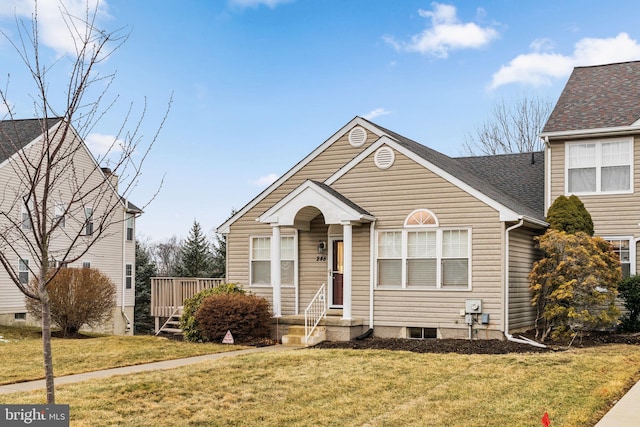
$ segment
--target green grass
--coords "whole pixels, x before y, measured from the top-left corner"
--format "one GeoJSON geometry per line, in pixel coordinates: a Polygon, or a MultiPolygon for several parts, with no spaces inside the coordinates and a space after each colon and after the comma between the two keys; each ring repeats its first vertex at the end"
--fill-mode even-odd
{"type": "MultiPolygon", "coordinates": [[[[240,349],[245,347],[216,344],[199,344],[180,342],[152,336],[112,336],[93,334],[91,339],[52,339],[52,348],[55,376],[60,376],[131,365],[221,352],[240,349]]],[[[6,342],[0,341],[0,385],[39,379],[44,378],[41,335],[38,328],[14,328],[0,326],[0,334],[6,342]]]]}
{"type": "MultiPolygon", "coordinates": [[[[554,353],[497,355],[420,354],[396,351],[340,350],[297,350],[247,355],[206,362],[176,369],[113,377],[56,387],[56,401],[71,405],[71,426],[286,426],[335,426],[541,426],[540,420],[545,411],[549,413],[553,426],[592,426],[631,385],[640,379],[640,346],[611,345],[602,347],[554,353]]],[[[0,395],[0,403],[45,403],[44,391],[0,395]]],[[[93,358],[96,352],[83,352],[83,357],[93,358]]],[[[0,357],[5,360],[4,348],[0,346],[0,357]]],[[[175,346],[181,343],[167,342],[161,345],[175,346]]]]}

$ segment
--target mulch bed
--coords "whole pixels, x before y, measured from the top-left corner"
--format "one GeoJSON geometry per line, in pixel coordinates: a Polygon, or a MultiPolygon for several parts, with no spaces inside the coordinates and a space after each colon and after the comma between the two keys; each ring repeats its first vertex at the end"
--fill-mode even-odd
{"type": "MultiPolygon", "coordinates": [[[[390,338],[380,338],[372,337],[359,340],[354,340],[343,342],[321,342],[313,348],[330,349],[365,349],[388,350],[400,350],[421,353],[447,353],[470,354],[497,354],[520,353],[540,353],[566,350],[570,348],[584,348],[617,343],[621,344],[640,345],[640,333],[631,334],[607,333],[583,333],[575,338],[572,342],[552,342],[546,343],[547,349],[505,340],[475,340],[471,341],[459,339],[429,339],[421,340],[390,338]]],[[[528,338],[532,338],[531,334],[522,334],[528,338]]],[[[513,338],[519,338],[516,334],[513,338]]]]}

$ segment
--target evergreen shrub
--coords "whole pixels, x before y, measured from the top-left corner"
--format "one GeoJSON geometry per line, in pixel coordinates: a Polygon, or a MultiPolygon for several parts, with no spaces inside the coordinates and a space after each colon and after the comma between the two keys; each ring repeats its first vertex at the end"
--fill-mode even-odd
{"type": "Polygon", "coordinates": [[[640,331],[640,275],[634,275],[623,280],[618,288],[619,295],[623,301],[627,313],[622,316],[621,321],[621,329],[632,332],[636,332],[640,331]]]}
{"type": "Polygon", "coordinates": [[[205,298],[195,314],[200,333],[206,342],[221,342],[228,330],[232,334],[236,343],[250,343],[270,337],[271,327],[271,315],[268,303],[266,299],[252,295],[233,293],[224,295],[215,295],[205,298]]]}
{"type": "Polygon", "coordinates": [[[186,299],[183,304],[183,314],[181,318],[180,325],[183,332],[184,341],[197,342],[205,342],[198,329],[198,324],[195,315],[196,311],[200,308],[202,301],[206,298],[214,295],[235,294],[245,294],[245,292],[238,284],[230,283],[224,283],[214,288],[206,289],[197,293],[191,298],[186,299]]]}

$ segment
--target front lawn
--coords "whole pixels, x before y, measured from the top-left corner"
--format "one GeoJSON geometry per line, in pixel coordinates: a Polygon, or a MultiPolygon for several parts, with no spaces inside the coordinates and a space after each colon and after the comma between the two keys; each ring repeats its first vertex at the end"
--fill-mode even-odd
{"type": "MultiPolygon", "coordinates": [[[[96,334],[84,339],[68,339],[52,338],[52,345],[55,376],[59,376],[145,363],[241,349],[246,347],[217,344],[198,344],[188,343],[150,336],[116,336],[96,334]]],[[[0,343],[0,385],[39,379],[44,377],[41,335],[38,328],[16,328],[0,326],[0,334],[3,338],[0,343]]]]}
{"type": "MultiPolygon", "coordinates": [[[[616,344],[599,347],[539,354],[474,355],[415,353],[401,351],[316,349],[246,355],[169,370],[114,377],[57,387],[57,402],[71,404],[71,426],[190,426],[440,426],[539,426],[544,412],[548,412],[553,426],[592,426],[631,385],[640,379],[640,346],[616,344]]],[[[44,391],[30,393],[1,395],[0,403],[41,403],[45,401],[44,391]]]]}

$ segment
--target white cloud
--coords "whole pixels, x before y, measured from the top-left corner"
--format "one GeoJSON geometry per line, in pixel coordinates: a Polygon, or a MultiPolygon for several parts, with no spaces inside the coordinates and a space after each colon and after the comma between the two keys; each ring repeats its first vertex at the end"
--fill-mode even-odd
{"type": "MultiPolygon", "coordinates": [[[[482,27],[473,22],[464,23],[459,20],[455,6],[437,3],[432,3],[433,10],[419,10],[420,16],[431,20],[431,26],[420,33],[412,36],[410,42],[398,42],[392,37],[386,35],[383,39],[398,51],[415,52],[427,55],[431,55],[442,58],[447,58],[450,51],[462,49],[476,49],[487,45],[493,40],[499,37],[499,33],[492,27],[482,27]]],[[[480,9],[479,14],[485,12],[480,9]]]]}
{"type": "Polygon", "coordinates": [[[383,108],[377,108],[362,116],[366,119],[371,120],[377,117],[385,115],[391,114],[391,111],[389,111],[383,108]]]}
{"type": "Polygon", "coordinates": [[[266,187],[276,181],[279,177],[278,175],[274,173],[270,173],[270,174],[260,177],[256,180],[252,180],[249,182],[253,185],[261,187],[266,187]]]}
{"type": "MultiPolygon", "coordinates": [[[[86,16],[87,10],[91,13],[97,9],[98,17],[108,17],[106,0],[64,0],[64,10],[60,0],[41,0],[37,1],[38,9],[38,15],[40,42],[53,49],[60,54],[76,54],[74,40],[68,27],[69,20],[72,16],[76,25],[84,25],[78,21],[86,16]]],[[[0,4],[0,16],[11,17],[15,16],[20,19],[31,19],[34,12],[35,1],[31,0],[3,0],[0,4]]]]}
{"type": "Polygon", "coordinates": [[[519,55],[494,73],[490,87],[494,89],[500,86],[513,83],[521,83],[535,86],[550,85],[554,79],[567,77],[575,66],[586,66],[628,61],[640,59],[640,44],[635,40],[631,39],[627,33],[620,33],[617,37],[600,39],[592,38],[584,38],[577,42],[574,48],[574,52],[569,56],[553,53],[539,53],[541,49],[549,50],[553,47],[550,41],[538,42],[534,41],[530,46],[534,52],[519,55]]]}
{"type": "Polygon", "coordinates": [[[264,5],[272,9],[281,4],[288,3],[295,0],[229,0],[229,3],[233,6],[235,6],[243,8],[252,7],[252,8],[264,5]]]}
{"type": "Polygon", "coordinates": [[[121,152],[124,145],[124,141],[118,140],[115,136],[93,133],[86,136],[85,142],[94,156],[103,156],[106,154],[112,154],[121,152]]]}

